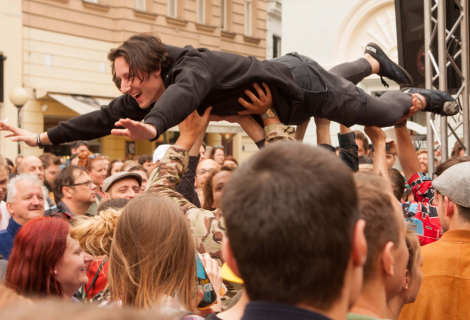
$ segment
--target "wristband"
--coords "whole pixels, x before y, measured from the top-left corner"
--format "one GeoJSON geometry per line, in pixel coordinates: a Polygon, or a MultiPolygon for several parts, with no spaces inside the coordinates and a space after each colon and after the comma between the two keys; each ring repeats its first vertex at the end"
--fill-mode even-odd
{"type": "Polygon", "coordinates": [[[37,144],[39,148],[39,149],[43,149],[44,147],[41,143],[40,138],[40,134],[37,134],[37,144]]]}
{"type": "Polygon", "coordinates": [[[405,122],[398,123],[394,125],[394,128],[401,128],[406,126],[407,124],[407,120],[403,121],[405,122]]]}

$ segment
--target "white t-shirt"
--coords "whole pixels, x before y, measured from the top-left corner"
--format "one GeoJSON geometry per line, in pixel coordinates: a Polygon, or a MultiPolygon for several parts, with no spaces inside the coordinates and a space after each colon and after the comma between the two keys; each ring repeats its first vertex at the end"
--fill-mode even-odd
{"type": "Polygon", "coordinates": [[[1,215],[0,226],[0,230],[4,230],[7,228],[9,221],[10,217],[11,219],[11,214],[7,211],[6,207],[6,203],[5,201],[1,201],[0,206],[1,215]]]}

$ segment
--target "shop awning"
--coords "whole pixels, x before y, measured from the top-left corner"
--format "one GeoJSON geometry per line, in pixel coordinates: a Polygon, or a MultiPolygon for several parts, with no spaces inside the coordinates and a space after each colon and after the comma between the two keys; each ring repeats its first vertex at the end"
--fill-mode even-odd
{"type": "MultiPolygon", "coordinates": [[[[49,93],[48,95],[52,98],[80,115],[92,112],[100,109],[100,107],[104,105],[108,105],[112,99],[94,97],[78,95],[57,94],[49,93]]],[[[221,121],[219,122],[212,122],[210,123],[206,132],[209,133],[243,133],[243,130],[238,124],[225,121],[221,121]]],[[[179,132],[178,126],[169,129],[168,131],[179,132]]]]}

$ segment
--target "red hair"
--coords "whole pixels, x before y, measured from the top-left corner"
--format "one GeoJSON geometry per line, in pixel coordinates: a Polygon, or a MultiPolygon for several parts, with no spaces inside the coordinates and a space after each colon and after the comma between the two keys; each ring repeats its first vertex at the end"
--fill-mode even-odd
{"type": "Polygon", "coordinates": [[[47,216],[33,219],[24,225],[15,237],[13,250],[8,264],[5,282],[6,286],[14,290],[19,294],[25,296],[32,296],[63,295],[63,289],[61,285],[54,277],[54,270],[57,263],[64,254],[66,247],[67,237],[69,233],[69,225],[67,221],[60,218],[47,216]]]}

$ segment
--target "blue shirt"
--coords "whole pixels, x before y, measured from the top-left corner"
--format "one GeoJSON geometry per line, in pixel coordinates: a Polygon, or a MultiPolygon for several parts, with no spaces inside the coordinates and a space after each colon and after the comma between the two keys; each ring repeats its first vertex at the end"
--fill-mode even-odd
{"type": "Polygon", "coordinates": [[[10,217],[9,223],[6,229],[0,231],[0,252],[6,260],[9,260],[10,255],[13,248],[15,235],[18,233],[22,226],[15,221],[11,218],[10,217]]]}
{"type": "Polygon", "coordinates": [[[249,302],[246,307],[243,316],[240,320],[283,320],[287,319],[292,320],[330,320],[330,319],[320,314],[301,308],[292,305],[276,303],[262,302],[249,302]]]}

